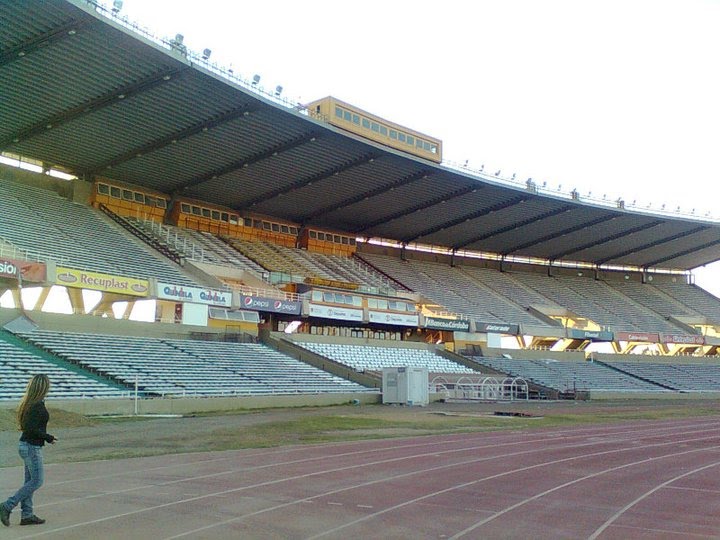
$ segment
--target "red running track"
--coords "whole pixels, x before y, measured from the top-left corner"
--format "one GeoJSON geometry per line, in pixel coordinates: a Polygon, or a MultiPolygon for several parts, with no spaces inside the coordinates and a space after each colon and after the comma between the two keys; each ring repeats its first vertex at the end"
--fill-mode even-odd
{"type": "MultiPolygon", "coordinates": [[[[70,539],[189,538],[326,539],[371,538],[394,539],[516,539],[539,538],[596,539],[691,539],[720,538],[720,426],[715,419],[704,418],[516,432],[496,432],[168,456],[46,466],[47,483],[35,497],[36,512],[48,520],[43,526],[18,527],[19,512],[13,512],[11,528],[1,528],[3,539],[35,538],[70,539]]],[[[20,467],[0,469],[0,483],[5,491],[23,475],[20,467]]]]}

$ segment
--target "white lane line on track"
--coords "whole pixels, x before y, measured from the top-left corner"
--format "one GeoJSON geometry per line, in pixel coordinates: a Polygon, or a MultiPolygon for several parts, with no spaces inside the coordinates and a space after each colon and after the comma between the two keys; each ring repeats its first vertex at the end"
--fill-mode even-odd
{"type": "MultiPolygon", "coordinates": [[[[273,468],[284,465],[294,465],[317,461],[327,461],[327,456],[321,456],[249,467],[244,467],[188,477],[151,484],[136,486],[120,490],[109,491],[73,498],[63,498],[58,501],[36,505],[40,508],[80,502],[91,499],[129,493],[159,487],[165,487],[182,483],[189,482],[223,476],[230,474],[273,468]]],[[[540,442],[557,442],[557,438],[552,433],[548,438],[507,442],[499,444],[483,439],[483,445],[464,448],[455,448],[439,452],[435,450],[426,454],[418,454],[393,458],[399,461],[444,454],[486,449],[530,444],[535,445],[540,442]]],[[[333,455],[332,457],[346,457],[367,454],[376,454],[377,450],[368,449],[333,455]]],[[[422,443],[418,444],[393,446],[390,450],[404,450],[410,448],[423,448],[436,445],[436,443],[422,443]]],[[[607,435],[614,437],[631,434],[634,440],[640,436],[637,429],[611,432],[607,435]]],[[[643,435],[650,437],[656,436],[657,429],[651,429],[643,435]]],[[[706,432],[709,426],[704,424],[692,426],[706,432]]],[[[585,434],[574,436],[566,436],[563,440],[583,438],[585,434]]],[[[116,475],[98,476],[96,479],[103,480],[116,475]]],[[[605,438],[604,443],[619,442],[614,439],[605,438]]],[[[720,430],[715,422],[713,429],[720,430]]],[[[147,471],[155,470],[162,467],[147,469],[147,471]]],[[[469,442],[474,442],[476,438],[471,438],[469,442]]],[[[664,432],[671,428],[659,430],[664,432]]],[[[682,435],[693,432],[683,432],[682,435]]],[[[596,444],[594,438],[591,444],[596,444]]]]}
{"type": "MultiPolygon", "coordinates": [[[[480,458],[460,463],[429,468],[424,470],[401,474],[348,487],[336,489],[325,493],[264,509],[199,528],[166,538],[165,540],[172,540],[194,534],[223,525],[239,521],[245,518],[288,507],[300,502],[316,499],[361,487],[365,487],[387,481],[435,471],[456,466],[461,466],[485,460],[480,458]]],[[[637,450],[637,447],[591,453],[529,466],[469,482],[436,492],[366,516],[329,531],[325,531],[308,539],[318,538],[345,528],[349,526],[386,513],[391,510],[450,491],[489,480],[544,466],[605,454],[637,450]]],[[[647,445],[641,448],[664,446],[678,443],[676,441],[647,445]]],[[[560,449],[579,447],[597,444],[596,442],[574,445],[568,445],[560,449]]],[[[500,457],[511,457],[521,454],[534,453],[534,451],[525,451],[512,454],[505,454],[500,457]]],[[[706,440],[711,437],[706,437],[692,440],[706,440]]]]}
{"type": "Polygon", "coordinates": [[[591,535],[588,538],[588,540],[594,540],[615,521],[627,511],[640,502],[661,489],[676,481],[713,467],[720,465],[720,461],[714,463],[702,466],[672,478],[660,484],[629,503],[612,516],[591,535]]]}
{"type": "MultiPolygon", "coordinates": [[[[341,442],[336,442],[298,447],[285,448],[273,451],[242,454],[243,451],[226,451],[232,454],[210,459],[161,465],[144,469],[125,470],[121,472],[45,483],[45,488],[66,484],[107,479],[112,477],[129,476],[159,470],[193,466],[197,464],[202,464],[258,457],[265,458],[269,455],[280,455],[301,450],[311,452],[316,449],[347,445],[354,448],[359,444],[377,442],[378,440],[370,441],[357,441],[353,443],[341,442]]],[[[459,441],[465,443],[481,440],[486,444],[497,444],[496,439],[503,439],[508,437],[506,432],[499,433],[480,433],[475,437],[443,436],[443,440],[411,444],[396,444],[386,447],[352,451],[328,456],[305,458],[298,460],[277,463],[276,466],[344,456],[421,447],[455,444],[459,441]]],[[[597,436],[605,442],[607,436],[623,435],[631,431],[637,433],[640,428],[647,428],[647,431],[695,428],[705,426],[714,428],[718,422],[709,422],[686,425],[682,424],[668,427],[660,423],[644,424],[640,426],[635,425],[631,427],[625,426],[619,431],[612,427],[608,427],[608,432],[597,436]]],[[[599,432],[589,427],[581,427],[573,430],[563,429],[542,434],[548,440],[561,437],[580,437],[587,432],[594,434],[599,432]]],[[[413,441],[417,438],[396,438],[394,441],[413,441]]],[[[47,464],[47,468],[67,465],[62,463],[47,464]]],[[[190,456],[194,453],[173,454],[173,457],[190,456]]],[[[113,462],[118,460],[96,460],[91,463],[113,462]]],[[[145,459],[141,457],[127,459],[145,459]]],[[[158,456],[146,456],[152,458],[158,456]]]]}
{"type": "MultiPolygon", "coordinates": [[[[505,471],[488,477],[471,481],[421,496],[363,517],[310,537],[307,540],[313,540],[339,531],[356,524],[389,512],[427,499],[486,481],[538,468],[581,459],[626,451],[635,451],[641,448],[657,447],[677,444],[677,441],[673,441],[638,447],[634,446],[629,448],[605,451],[570,457],[524,467],[509,471],[505,471]]],[[[624,465],[572,481],[520,502],[492,515],[449,538],[453,539],[458,538],[495,518],[544,495],[555,491],[560,488],[600,474],[624,467],[624,465]]],[[[697,449],[664,456],[661,458],[700,451],[704,451],[707,449],[697,449]]],[[[709,438],[700,438],[695,441],[707,440],[709,438]]],[[[633,464],[642,463],[644,460],[633,464]]]]}
{"type": "MultiPolygon", "coordinates": [[[[21,538],[32,538],[116,519],[178,505],[252,489],[310,477],[341,472],[362,467],[371,466],[414,458],[424,457],[426,453],[412,456],[405,456],[357,465],[331,469],[304,474],[221,491],[162,504],[154,506],[74,524],[54,529],[47,529],[21,538]]],[[[213,524],[168,538],[176,538],[184,536],[256,515],[279,509],[296,504],[310,501],[326,496],[357,488],[380,483],[386,481],[469,464],[526,454],[538,453],[548,450],[557,450],[596,445],[596,442],[590,443],[586,442],[570,445],[564,445],[552,448],[547,447],[494,456],[473,459],[455,463],[410,472],[333,490],[315,496],[293,501],[213,524]]],[[[609,453],[636,450],[638,447],[634,447],[581,455],[566,459],[576,459],[609,453]]],[[[518,443],[506,443],[505,446],[517,444],[525,444],[532,443],[534,447],[543,440],[535,439],[531,441],[522,441],[518,443]]],[[[484,446],[449,450],[442,453],[450,453],[485,448],[484,446]]],[[[636,440],[641,434],[635,429],[625,432],[632,438],[629,440],[636,440]]],[[[227,473],[213,473],[215,474],[196,477],[194,479],[200,479],[227,473]]],[[[651,431],[642,435],[649,437],[661,436],[651,431]]],[[[663,446],[670,443],[659,443],[644,446],[649,447],[663,446]]],[[[695,425],[704,429],[697,430],[707,435],[707,428],[702,425],[695,425]]],[[[673,433],[675,436],[693,433],[697,431],[673,433]]],[[[560,460],[538,465],[536,466],[548,465],[566,460],[560,460]]],[[[115,492],[120,493],[136,490],[136,488],[115,492]]],[[[470,483],[477,483],[487,479],[481,479],[470,483]]],[[[511,471],[502,475],[511,474],[518,471],[511,471]]],[[[665,432],[671,428],[658,429],[665,432]]],[[[585,434],[581,436],[568,438],[583,438],[585,434]]],[[[176,483],[183,480],[177,480],[168,483],[176,483]]],[[[367,517],[373,516],[385,512],[380,512],[367,517]]],[[[488,445],[494,447],[501,445],[488,445]]],[[[691,439],[695,440],[706,440],[704,439],[691,439]]],[[[677,440],[671,444],[677,444],[677,440]]],[[[276,466],[276,463],[268,466],[276,466]]],[[[716,432],[719,428],[714,428],[716,432]]],[[[97,496],[88,496],[92,498],[97,496]]],[[[430,453],[438,453],[434,451],[430,453]]],[[[347,454],[355,454],[351,452],[347,454]]]]}

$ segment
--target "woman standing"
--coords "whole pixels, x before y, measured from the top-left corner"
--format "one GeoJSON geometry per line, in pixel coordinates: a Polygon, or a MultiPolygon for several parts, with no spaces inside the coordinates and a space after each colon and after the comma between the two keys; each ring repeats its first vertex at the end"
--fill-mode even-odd
{"type": "Polygon", "coordinates": [[[46,432],[49,414],[44,404],[44,400],[50,389],[50,382],[47,376],[43,374],[38,374],[31,377],[17,411],[17,420],[22,433],[19,444],[19,454],[24,461],[25,475],[25,483],[16,493],[0,505],[0,520],[5,527],[10,525],[9,515],[17,505],[21,504],[21,518],[20,525],[32,525],[41,524],[46,521],[34,515],[32,497],[35,491],[40,488],[44,480],[44,475],[42,449],[45,443],[54,444],[57,439],[46,432]]]}

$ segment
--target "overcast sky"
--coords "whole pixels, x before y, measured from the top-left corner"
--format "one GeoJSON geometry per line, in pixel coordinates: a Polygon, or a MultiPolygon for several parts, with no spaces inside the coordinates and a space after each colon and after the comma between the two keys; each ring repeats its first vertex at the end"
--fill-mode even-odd
{"type": "MultiPolygon", "coordinates": [[[[284,96],[304,102],[331,95],[378,115],[444,140],[444,158],[475,167],[548,183],[548,188],[578,189],[579,193],[661,207],[720,215],[716,197],[720,192],[720,75],[718,58],[720,49],[720,2],[715,0],[542,0],[408,1],[402,0],[330,1],[124,0],[122,13],[163,38],[183,34],[186,46],[198,52],[210,47],[213,59],[248,79],[258,73],[266,89],[282,84],[284,96]]],[[[696,271],[699,283],[712,290],[715,272],[696,271]]]]}

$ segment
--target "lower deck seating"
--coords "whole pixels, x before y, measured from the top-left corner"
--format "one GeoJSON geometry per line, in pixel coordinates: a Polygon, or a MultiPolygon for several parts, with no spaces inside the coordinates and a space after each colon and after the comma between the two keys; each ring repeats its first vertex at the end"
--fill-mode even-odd
{"type": "Polygon", "coordinates": [[[23,335],[25,339],[86,369],[104,375],[127,385],[134,385],[136,380],[139,389],[146,394],[203,396],[359,392],[369,390],[364,387],[305,364],[261,344],[232,343],[186,340],[167,340],[158,338],[78,333],[67,333],[36,330],[23,335]]]}
{"type": "Polygon", "coordinates": [[[401,348],[374,346],[297,342],[298,345],[320,355],[350,367],[357,371],[380,371],[387,367],[426,367],[430,373],[475,373],[472,369],[438,355],[426,349],[401,348]]]}
{"type": "Polygon", "coordinates": [[[536,360],[525,359],[491,358],[474,356],[469,358],[480,364],[515,377],[520,377],[529,382],[564,392],[582,390],[624,392],[668,392],[668,389],[630,374],[617,371],[600,362],[576,361],[559,361],[550,359],[536,360]]]}
{"type": "Polygon", "coordinates": [[[105,384],[90,377],[55,364],[18,346],[0,339],[0,400],[19,400],[23,395],[27,384],[33,375],[42,373],[49,376],[51,383],[51,390],[47,399],[99,398],[104,397],[118,398],[129,395],[128,391],[123,391],[109,384],[105,384]]]}

